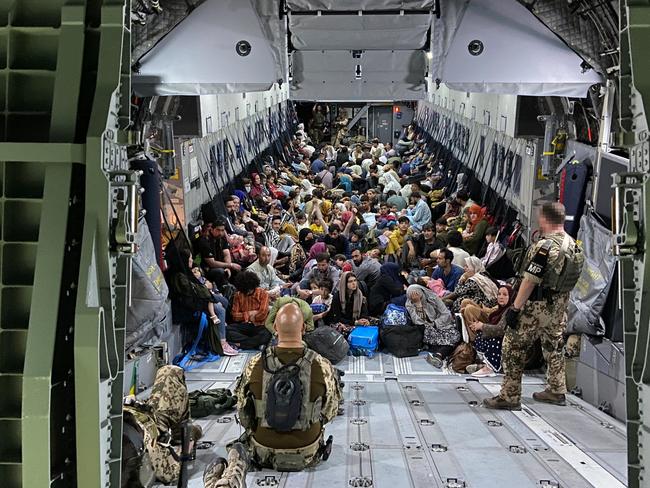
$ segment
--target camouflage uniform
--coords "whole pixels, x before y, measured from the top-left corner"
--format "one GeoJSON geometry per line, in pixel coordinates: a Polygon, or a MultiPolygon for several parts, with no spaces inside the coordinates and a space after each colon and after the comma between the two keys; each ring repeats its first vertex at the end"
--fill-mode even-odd
{"type": "Polygon", "coordinates": [[[319,145],[323,138],[323,134],[325,123],[325,116],[321,111],[317,111],[313,113],[311,132],[310,136],[316,145],[319,145]]]}
{"type": "Polygon", "coordinates": [[[173,449],[180,455],[180,447],[171,447],[170,443],[174,437],[178,438],[180,434],[180,424],[189,418],[189,404],[183,369],[176,366],[163,366],[157,372],[151,395],[143,405],[124,405],[124,416],[131,416],[142,430],[144,435],[144,445],[154,470],[156,478],[161,482],[168,484],[177,480],[180,472],[180,464],[169,450],[173,449]]]}
{"type": "MultiPolygon", "coordinates": [[[[316,464],[321,460],[317,453],[323,442],[324,431],[321,427],[321,432],[316,441],[307,446],[287,449],[275,449],[264,446],[255,440],[252,430],[248,429],[240,440],[248,446],[254,463],[261,467],[273,467],[276,459],[280,456],[297,471],[316,464]]],[[[328,423],[337,416],[340,401],[342,397],[338,376],[330,362],[316,353],[315,361],[322,371],[325,385],[325,393],[320,411],[321,425],[328,423]]],[[[240,415],[249,400],[250,392],[248,388],[254,370],[260,363],[262,357],[260,353],[249,362],[238,382],[235,392],[238,401],[237,408],[240,415]]]]}
{"type": "MultiPolygon", "coordinates": [[[[502,363],[505,372],[499,397],[512,404],[519,404],[521,397],[521,382],[528,351],[535,341],[540,338],[544,358],[547,364],[546,378],[549,391],[555,394],[566,394],[565,364],[563,351],[564,341],[563,336],[565,329],[569,292],[561,293],[544,290],[545,297],[536,297],[534,292],[523,307],[518,320],[518,328],[515,330],[508,328],[504,337],[502,349],[502,363]]],[[[561,273],[563,262],[560,258],[560,250],[565,233],[561,232],[547,235],[528,249],[525,261],[523,278],[536,284],[540,288],[546,273],[552,272],[561,273]],[[530,265],[547,240],[552,242],[544,269],[534,269],[530,265]]]]}

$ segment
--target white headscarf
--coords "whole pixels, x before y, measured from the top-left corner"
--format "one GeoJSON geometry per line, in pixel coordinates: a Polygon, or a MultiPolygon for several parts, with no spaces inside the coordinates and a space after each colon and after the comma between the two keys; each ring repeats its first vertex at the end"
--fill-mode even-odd
{"type": "Polygon", "coordinates": [[[350,169],[355,175],[360,176],[363,174],[363,170],[362,170],[361,166],[355,164],[350,166],[350,169]]]}
{"type": "Polygon", "coordinates": [[[465,265],[469,270],[474,272],[474,275],[468,279],[473,280],[477,284],[488,300],[496,300],[498,292],[498,287],[491,279],[481,273],[485,273],[485,268],[483,262],[476,256],[465,257],[465,265]]]}
{"type": "Polygon", "coordinates": [[[310,181],[306,179],[303,179],[301,183],[301,187],[300,196],[302,197],[306,195],[311,195],[313,190],[313,188],[310,181]]]}
{"type": "Polygon", "coordinates": [[[364,159],[361,164],[362,168],[367,172],[368,172],[370,167],[373,163],[372,159],[364,159]]]}

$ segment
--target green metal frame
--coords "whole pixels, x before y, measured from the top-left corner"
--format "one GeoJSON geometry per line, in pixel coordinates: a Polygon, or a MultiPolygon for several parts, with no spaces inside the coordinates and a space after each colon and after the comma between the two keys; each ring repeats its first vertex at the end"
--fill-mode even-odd
{"type": "Polygon", "coordinates": [[[123,131],[129,122],[130,4],[128,0],[17,0],[0,2],[0,244],[2,271],[0,286],[0,452],[0,485],[7,488],[57,486],[118,487],[120,482],[123,340],[129,292],[130,258],[133,230],[137,174],[129,172],[123,131]],[[115,221],[125,222],[120,235],[114,235],[115,221]]]}
{"type": "MultiPolygon", "coordinates": [[[[137,174],[128,170],[124,130],[129,124],[130,76],[130,27],[129,0],[0,0],[0,339],[0,484],[5,488],[58,486],[115,487],[120,485],[121,420],[124,330],[128,303],[137,174]]],[[[630,147],[630,172],[617,177],[615,188],[617,211],[615,251],[621,258],[621,295],[624,311],[628,411],[629,487],[650,486],[646,467],[650,459],[650,411],[643,406],[650,404],[649,340],[650,336],[650,266],[646,256],[650,238],[644,223],[650,215],[650,148],[647,116],[643,102],[650,103],[650,64],[646,62],[650,36],[650,4],[648,0],[621,0],[619,112],[622,130],[618,139],[630,147]]]]}
{"type": "Polygon", "coordinates": [[[620,49],[619,108],[620,125],[623,131],[617,138],[630,148],[630,164],[629,173],[616,176],[614,184],[616,213],[615,223],[616,239],[614,249],[619,258],[621,294],[624,326],[624,342],[626,355],[626,383],[628,454],[628,485],[632,488],[650,486],[650,411],[648,407],[650,400],[650,352],[649,348],[650,332],[650,263],[647,254],[650,244],[650,233],[646,232],[650,211],[650,149],[648,127],[648,109],[644,109],[644,104],[650,104],[650,65],[647,52],[650,45],[650,2],[646,0],[622,0],[620,4],[620,49]]]}

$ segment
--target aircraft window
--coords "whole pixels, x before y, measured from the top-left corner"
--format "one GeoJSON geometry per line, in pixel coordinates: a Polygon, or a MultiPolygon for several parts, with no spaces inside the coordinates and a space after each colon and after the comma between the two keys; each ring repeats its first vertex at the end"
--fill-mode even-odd
{"type": "Polygon", "coordinates": [[[240,113],[239,107],[236,107],[235,110],[235,121],[239,121],[240,117],[239,111],[240,113]]]}
{"type": "Polygon", "coordinates": [[[489,111],[485,110],[484,111],[484,125],[489,126],[490,126],[491,120],[491,115],[489,111]]]}
{"type": "Polygon", "coordinates": [[[248,118],[251,114],[251,105],[252,104],[248,103],[246,105],[246,112],[248,118]]]}
{"type": "Polygon", "coordinates": [[[473,121],[477,120],[476,119],[476,116],[477,110],[476,106],[472,106],[471,119],[473,121]]]}
{"type": "Polygon", "coordinates": [[[206,133],[208,133],[208,134],[213,132],[212,122],[212,118],[213,117],[209,116],[207,117],[206,118],[206,133]]]}
{"type": "Polygon", "coordinates": [[[502,115],[500,119],[501,125],[501,126],[500,130],[505,132],[507,128],[507,117],[502,115]]]}
{"type": "Polygon", "coordinates": [[[228,117],[227,112],[226,113],[225,111],[221,113],[221,126],[222,128],[227,126],[228,125],[227,120],[228,117]]]}

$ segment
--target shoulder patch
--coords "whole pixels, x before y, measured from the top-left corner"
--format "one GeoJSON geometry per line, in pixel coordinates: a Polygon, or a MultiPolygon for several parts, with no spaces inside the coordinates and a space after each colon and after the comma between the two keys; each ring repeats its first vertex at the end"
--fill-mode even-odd
{"type": "Polygon", "coordinates": [[[552,244],[552,241],[546,240],[538,247],[537,251],[534,255],[526,268],[526,272],[531,275],[540,278],[542,278],[543,275],[548,262],[549,255],[552,244]]]}

